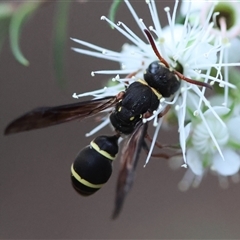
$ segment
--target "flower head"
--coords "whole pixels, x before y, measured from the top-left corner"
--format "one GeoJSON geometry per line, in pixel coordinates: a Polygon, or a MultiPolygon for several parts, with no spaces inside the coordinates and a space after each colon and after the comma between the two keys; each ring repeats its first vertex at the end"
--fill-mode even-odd
{"type": "Polygon", "coordinates": [[[213,1],[205,0],[203,1],[183,1],[181,5],[181,14],[184,15],[189,14],[189,20],[193,25],[197,20],[200,25],[206,25],[207,21],[212,23],[211,34],[215,39],[218,38],[223,44],[228,46],[228,57],[230,61],[240,61],[239,55],[235,54],[235,50],[240,47],[240,41],[238,37],[240,36],[240,14],[239,16],[240,9],[240,5],[239,1],[213,1]]]}
{"type": "MultiPolygon", "coordinates": [[[[187,80],[192,79],[219,86],[224,94],[224,102],[227,107],[228,102],[229,90],[236,87],[229,82],[228,73],[229,66],[239,66],[239,63],[229,63],[227,53],[228,44],[223,44],[222,34],[219,37],[213,34],[214,28],[214,19],[210,20],[214,9],[212,6],[208,12],[205,22],[201,22],[197,17],[193,22],[191,7],[196,10],[195,1],[192,1],[185,13],[185,19],[183,24],[176,23],[176,19],[178,4],[176,0],[172,14],[169,7],[164,8],[168,22],[167,26],[163,28],[158,16],[157,9],[155,2],[150,0],[146,1],[153,24],[149,28],[144,24],[144,20],[137,15],[129,1],[125,0],[125,4],[142,32],[142,36],[138,36],[122,22],[114,23],[104,16],[100,18],[110,24],[115,30],[124,35],[129,43],[124,43],[121,52],[117,52],[112,50],[103,48],[90,43],[72,38],[72,40],[83,46],[80,48],[73,48],[74,51],[91,56],[117,62],[119,63],[119,69],[113,70],[94,70],[91,75],[102,74],[110,75],[116,84],[103,89],[79,95],[74,94],[74,97],[82,97],[88,95],[98,98],[117,95],[119,91],[123,90],[138,79],[143,79],[144,74],[149,65],[156,60],[160,60],[156,52],[160,54],[164,60],[162,63],[172,71],[179,74],[181,80],[181,86],[177,92],[168,98],[160,98],[157,110],[151,115],[142,119],[143,122],[152,121],[155,131],[146,162],[150,159],[160,129],[164,118],[167,119],[167,111],[169,107],[177,119],[179,136],[179,140],[184,166],[188,165],[196,175],[203,175],[205,168],[202,159],[206,159],[206,156],[213,155],[211,164],[207,162],[210,167],[220,173],[222,168],[219,159],[223,160],[233,153],[226,147],[233,138],[230,135],[230,128],[226,126],[222,119],[229,109],[216,106],[213,107],[205,95],[206,87],[201,88],[192,82],[187,80]],[[153,46],[146,34],[146,29],[149,29],[152,33],[157,50],[153,46]]],[[[107,113],[103,120],[102,124],[88,134],[89,136],[110,123],[107,113]]],[[[238,171],[237,159],[234,170],[228,172],[231,173],[238,171]]],[[[229,122],[234,121],[229,118],[229,122]]]]}
{"type": "Polygon", "coordinates": [[[189,124],[190,132],[188,139],[188,147],[186,156],[189,167],[188,174],[186,174],[180,185],[180,189],[184,190],[188,189],[192,184],[194,187],[194,180],[198,179],[199,184],[202,178],[207,171],[210,171],[220,176],[221,178],[238,174],[240,167],[240,156],[238,151],[240,147],[239,136],[240,132],[238,126],[240,122],[240,116],[231,113],[229,108],[217,106],[219,107],[214,107],[215,111],[224,121],[224,122],[217,121],[209,110],[204,113],[204,118],[199,121],[194,121],[189,124]]]}

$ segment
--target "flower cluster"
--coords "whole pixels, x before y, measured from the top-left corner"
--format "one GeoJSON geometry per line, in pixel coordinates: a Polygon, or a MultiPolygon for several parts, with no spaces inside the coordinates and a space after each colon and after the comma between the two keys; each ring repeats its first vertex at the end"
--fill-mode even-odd
{"type": "MultiPolygon", "coordinates": [[[[158,59],[148,39],[142,40],[145,36],[144,30],[149,29],[153,36],[158,50],[166,61],[171,69],[175,69],[186,77],[213,85],[215,96],[206,98],[206,88],[182,80],[180,89],[170,98],[160,98],[159,106],[152,116],[143,119],[143,121],[152,121],[155,130],[146,163],[149,161],[158,136],[159,131],[163,123],[170,122],[175,118],[178,125],[180,154],[173,156],[170,160],[171,165],[181,162],[179,166],[188,167],[185,175],[179,186],[183,191],[192,185],[197,186],[206,172],[211,171],[218,174],[221,180],[227,176],[234,176],[235,180],[240,167],[240,116],[239,72],[236,67],[240,65],[240,55],[238,51],[240,43],[239,39],[240,31],[240,3],[234,2],[190,1],[182,1],[180,8],[180,18],[178,15],[179,1],[176,0],[172,11],[168,6],[164,8],[168,25],[163,27],[159,18],[156,3],[152,0],[146,0],[153,26],[146,26],[143,19],[138,16],[130,2],[125,0],[125,4],[142,32],[142,36],[138,36],[121,21],[116,24],[104,16],[100,19],[105,21],[121,34],[125,36],[128,42],[123,44],[121,52],[112,51],[81,40],[72,38],[72,40],[80,44],[82,48],[73,48],[75,52],[112,61],[119,62],[119,69],[113,70],[100,70],[92,72],[92,77],[96,74],[105,74],[110,75],[115,83],[102,89],[82,94],[74,93],[73,97],[93,96],[95,98],[99,98],[116,95],[122,90],[137,79],[142,78],[145,71],[149,64],[158,59]],[[158,119],[159,113],[164,113],[169,108],[169,112],[158,119]]],[[[91,135],[110,123],[108,116],[102,118],[102,123],[87,135],[91,135]]]]}

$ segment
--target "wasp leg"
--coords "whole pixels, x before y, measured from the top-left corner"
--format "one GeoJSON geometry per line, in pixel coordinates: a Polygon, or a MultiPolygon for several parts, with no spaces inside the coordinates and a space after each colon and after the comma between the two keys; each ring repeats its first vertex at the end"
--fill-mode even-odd
{"type": "MultiPolygon", "coordinates": [[[[173,144],[175,145],[170,144],[172,145],[166,144],[162,144],[157,141],[155,142],[155,146],[161,149],[170,149],[174,150],[179,149],[179,144],[173,144]]],[[[147,133],[145,138],[150,142],[152,142],[152,139],[149,134],[148,135],[147,133]]]]}

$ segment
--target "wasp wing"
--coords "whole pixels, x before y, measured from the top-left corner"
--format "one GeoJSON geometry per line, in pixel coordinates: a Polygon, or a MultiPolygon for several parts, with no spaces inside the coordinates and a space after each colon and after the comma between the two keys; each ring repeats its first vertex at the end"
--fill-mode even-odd
{"type": "Polygon", "coordinates": [[[147,123],[143,124],[142,120],[137,126],[133,133],[129,138],[128,141],[126,141],[122,150],[123,153],[120,160],[121,165],[118,178],[117,185],[117,189],[115,203],[115,208],[113,214],[113,218],[116,218],[119,214],[122,208],[124,201],[124,200],[132,185],[134,180],[134,175],[138,160],[141,149],[142,148],[144,143],[144,139],[146,135],[147,129],[147,123]]]}
{"type": "Polygon", "coordinates": [[[81,119],[87,117],[89,117],[113,106],[117,101],[116,97],[108,97],[104,98],[76,103],[52,107],[42,107],[34,109],[19,117],[9,124],[5,130],[5,135],[36,129],[47,127],[59,124],[77,119],[81,119]]]}

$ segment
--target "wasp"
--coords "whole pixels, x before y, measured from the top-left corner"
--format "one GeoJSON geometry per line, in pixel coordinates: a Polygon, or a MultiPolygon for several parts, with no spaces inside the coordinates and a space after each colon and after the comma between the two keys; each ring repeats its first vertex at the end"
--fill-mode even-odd
{"type": "Polygon", "coordinates": [[[151,116],[158,107],[160,99],[169,97],[175,94],[179,88],[182,80],[201,86],[211,88],[209,84],[187,78],[179,72],[171,68],[158,51],[151,33],[146,28],[144,31],[155,53],[159,60],[151,63],[146,70],[144,74],[143,79],[139,79],[129,85],[126,90],[119,93],[115,96],[104,97],[104,98],[53,107],[42,107],[34,109],[19,117],[9,124],[5,130],[5,135],[47,127],[79,119],[83,119],[94,115],[108,109],[113,109],[110,114],[110,121],[115,131],[114,136],[98,136],[87,146],[80,151],[77,156],[71,167],[71,179],[74,189],[81,195],[88,196],[96,192],[107,182],[111,175],[112,171],[112,164],[119,151],[119,140],[122,136],[126,138],[120,159],[121,164],[117,183],[115,205],[113,216],[114,219],[118,216],[122,208],[125,198],[133,183],[135,172],[139,157],[142,148],[148,149],[145,140],[148,124],[141,119],[151,116]]]}

